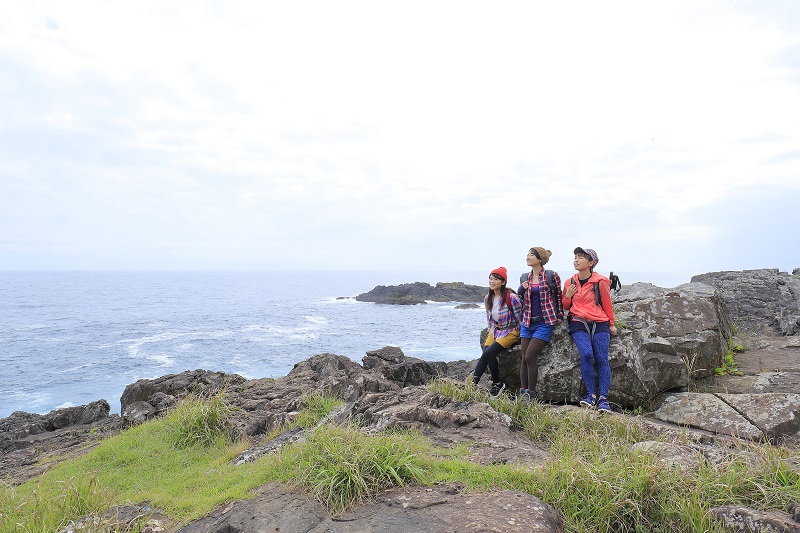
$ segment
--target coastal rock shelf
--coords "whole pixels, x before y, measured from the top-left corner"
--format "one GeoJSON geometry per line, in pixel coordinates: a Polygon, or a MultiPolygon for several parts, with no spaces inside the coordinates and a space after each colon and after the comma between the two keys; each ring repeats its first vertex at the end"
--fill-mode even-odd
{"type": "MultiPolygon", "coordinates": [[[[776,318],[786,318],[797,303],[795,288],[797,277],[758,271],[738,279],[766,279],[763,290],[776,290],[787,297],[758,303],[760,322],[751,322],[743,333],[732,327],[747,310],[730,312],[726,302],[744,289],[730,287],[730,273],[705,280],[726,279],[717,287],[696,281],[669,290],[637,282],[613,295],[621,333],[612,343],[614,381],[610,393],[618,417],[645,430],[653,439],[634,443],[630,448],[653,454],[657,460],[685,472],[705,464],[724,465],[742,452],[735,442],[751,441],[793,446],[800,444],[800,343],[797,336],[777,336],[778,331],[788,332],[776,318]],[[733,345],[742,348],[735,355],[739,372],[720,376],[713,372],[733,345]],[[619,408],[635,409],[636,415],[619,408]]],[[[12,485],[39,475],[53,464],[86,451],[106,436],[158,416],[188,394],[223,393],[234,408],[233,429],[253,445],[232,461],[235,465],[252,461],[306,437],[295,421],[313,392],[338,396],[344,403],[324,420],[331,424],[356,424],[368,434],[390,429],[413,429],[444,448],[460,447],[464,459],[479,465],[502,463],[535,470],[551,460],[548,445],[531,439],[513,425],[511,418],[484,402],[455,400],[425,385],[435,377],[462,388],[476,361],[431,362],[405,356],[398,346],[368,352],[360,364],[343,355],[321,353],[297,364],[286,377],[253,379],[205,370],[194,370],[130,384],[121,397],[122,415],[110,415],[105,400],[40,415],[17,412],[0,421],[0,476],[12,485]],[[275,428],[285,428],[279,435],[265,439],[275,428]]],[[[180,531],[256,531],[254,523],[285,526],[288,532],[303,516],[316,531],[445,531],[457,521],[462,531],[481,526],[494,502],[505,502],[494,512],[507,514],[529,531],[563,531],[561,520],[554,508],[527,493],[508,491],[470,494],[460,484],[396,488],[334,520],[318,503],[290,486],[273,482],[263,487],[263,495],[229,504],[188,525],[180,531]],[[384,528],[390,522],[400,529],[384,528]]],[[[545,409],[573,412],[581,381],[575,352],[562,325],[540,360],[539,384],[545,409]]],[[[759,529],[779,519],[789,530],[800,530],[799,516],[776,511],[718,507],[709,511],[721,520],[744,515],[759,529]]],[[[511,385],[519,367],[519,349],[506,350],[500,362],[502,377],[511,385]]],[[[469,290],[482,299],[485,289],[458,284],[450,284],[447,300],[466,301],[469,290]]],[[[431,299],[423,284],[407,284],[431,299]]],[[[741,456],[743,462],[754,460],[754,456],[741,456]]]]}

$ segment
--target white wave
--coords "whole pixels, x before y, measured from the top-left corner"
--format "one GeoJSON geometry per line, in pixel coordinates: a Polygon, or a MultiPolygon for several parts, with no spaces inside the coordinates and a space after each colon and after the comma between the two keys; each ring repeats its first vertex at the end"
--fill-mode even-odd
{"type": "Polygon", "coordinates": [[[320,302],[324,304],[345,304],[364,303],[358,301],[355,299],[356,295],[351,296],[331,297],[321,298],[320,302]]]}
{"type": "MultiPolygon", "coordinates": [[[[73,407],[77,405],[77,404],[67,401],[55,407],[54,409],[60,409],[64,408],[73,407]]],[[[45,414],[47,413],[42,413],[45,414]]]]}
{"type": "Polygon", "coordinates": [[[313,324],[320,325],[326,325],[328,322],[328,318],[324,316],[304,316],[302,317],[313,324]]]}
{"type": "Polygon", "coordinates": [[[165,354],[158,354],[154,355],[145,355],[144,359],[158,363],[160,367],[170,367],[175,366],[175,362],[172,358],[165,354]]]}

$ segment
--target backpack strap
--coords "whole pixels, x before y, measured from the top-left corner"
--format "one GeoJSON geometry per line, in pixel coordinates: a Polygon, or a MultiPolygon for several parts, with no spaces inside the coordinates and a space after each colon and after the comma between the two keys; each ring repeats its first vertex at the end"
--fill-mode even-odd
{"type": "Polygon", "coordinates": [[[558,287],[555,281],[555,275],[554,271],[549,270],[545,270],[546,283],[551,293],[552,298],[556,299],[558,292],[558,287]]]}

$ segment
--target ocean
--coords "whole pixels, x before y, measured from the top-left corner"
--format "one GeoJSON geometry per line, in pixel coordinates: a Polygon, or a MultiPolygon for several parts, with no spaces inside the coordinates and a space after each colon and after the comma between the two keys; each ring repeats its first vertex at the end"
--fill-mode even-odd
{"type": "MultiPolygon", "coordinates": [[[[0,272],[0,419],[17,410],[42,414],[56,408],[85,404],[102,398],[110,402],[112,413],[120,413],[119,399],[126,385],[138,380],[198,369],[236,373],[248,378],[285,376],[295,364],[316,354],[330,352],[360,361],[367,351],[398,345],[406,355],[432,361],[472,360],[480,356],[479,335],[486,322],[483,309],[455,309],[459,301],[411,306],[377,305],[348,298],[382,285],[416,282],[460,281],[486,286],[486,272],[435,273],[338,271],[316,272],[0,272]]],[[[647,277],[619,275],[624,283],[647,277]]]]}

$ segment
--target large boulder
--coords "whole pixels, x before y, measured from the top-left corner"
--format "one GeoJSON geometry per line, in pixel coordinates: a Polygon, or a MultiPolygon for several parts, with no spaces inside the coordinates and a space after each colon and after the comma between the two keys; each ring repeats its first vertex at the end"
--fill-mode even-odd
{"type": "Polygon", "coordinates": [[[740,328],[751,333],[760,334],[797,335],[800,331],[800,275],[781,272],[777,269],[760,269],[756,270],[712,272],[693,276],[690,281],[708,284],[720,291],[730,314],[731,320],[740,328]]]}
{"type": "Polygon", "coordinates": [[[175,403],[176,399],[191,394],[195,394],[208,396],[232,386],[240,385],[246,381],[243,377],[233,374],[198,369],[177,374],[170,374],[154,379],[141,379],[126,387],[120,399],[121,411],[125,412],[128,406],[137,402],[148,402],[155,410],[159,414],[175,403]]]}
{"type": "MultiPolygon", "coordinates": [[[[690,380],[712,375],[727,350],[727,340],[730,335],[730,324],[723,300],[712,287],[697,282],[667,289],[644,283],[634,283],[613,294],[613,301],[619,334],[612,338],[609,353],[612,377],[609,399],[620,406],[630,408],[645,406],[661,392],[688,387],[690,380]]],[[[585,392],[581,377],[578,352],[563,324],[555,328],[550,344],[539,357],[539,377],[537,387],[540,397],[546,401],[576,403],[585,392]]],[[[499,358],[501,378],[511,390],[518,388],[521,353],[517,346],[503,352],[499,358]]],[[[480,336],[481,346],[486,335],[485,329],[480,336]]]]}
{"type": "Polygon", "coordinates": [[[387,379],[396,383],[401,387],[423,385],[438,377],[443,377],[447,375],[447,362],[430,362],[415,358],[405,356],[400,348],[388,346],[379,350],[369,351],[362,360],[364,368],[369,370],[376,369],[387,379]]]}

